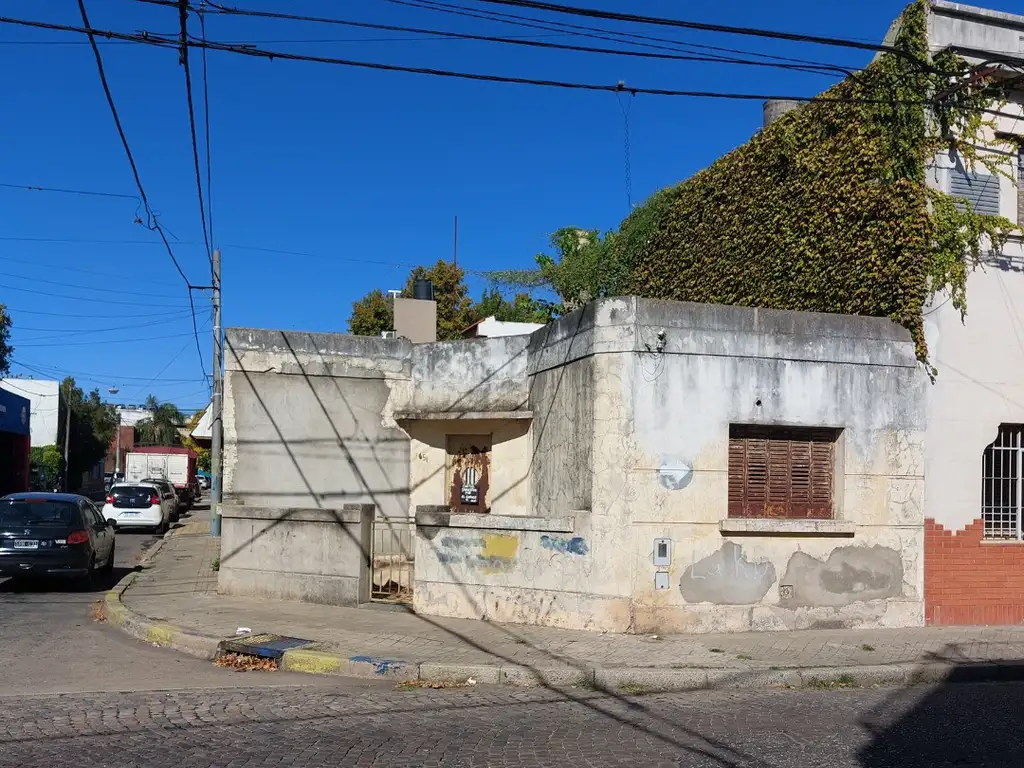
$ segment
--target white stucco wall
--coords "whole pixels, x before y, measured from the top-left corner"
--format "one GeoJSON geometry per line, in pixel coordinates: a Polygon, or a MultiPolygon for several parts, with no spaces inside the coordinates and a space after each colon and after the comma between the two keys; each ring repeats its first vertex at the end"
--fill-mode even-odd
{"type": "Polygon", "coordinates": [[[60,398],[58,381],[17,378],[0,380],[0,387],[22,397],[29,399],[31,412],[30,428],[31,434],[31,446],[36,447],[56,444],[58,431],[60,398]]]}

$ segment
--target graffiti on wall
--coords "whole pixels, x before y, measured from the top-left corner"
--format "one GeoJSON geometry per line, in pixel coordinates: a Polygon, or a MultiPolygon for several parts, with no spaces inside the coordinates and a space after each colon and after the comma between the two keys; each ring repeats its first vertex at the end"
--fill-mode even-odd
{"type": "Polygon", "coordinates": [[[503,534],[488,534],[481,536],[472,536],[464,538],[455,536],[445,536],[440,539],[440,545],[437,556],[440,563],[450,565],[460,564],[472,570],[479,570],[486,574],[491,574],[507,572],[515,568],[520,543],[518,536],[503,534]]]}
{"type": "Polygon", "coordinates": [[[581,537],[555,537],[544,535],[541,538],[541,546],[546,549],[563,554],[580,555],[578,556],[586,555],[589,550],[585,540],[581,537]]]}

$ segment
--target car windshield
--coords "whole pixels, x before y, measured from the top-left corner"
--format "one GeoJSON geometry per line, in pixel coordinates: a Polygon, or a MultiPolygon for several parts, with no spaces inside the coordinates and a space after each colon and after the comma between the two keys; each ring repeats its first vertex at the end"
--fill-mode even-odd
{"type": "Polygon", "coordinates": [[[135,486],[116,486],[111,489],[110,493],[115,497],[124,498],[144,498],[148,499],[153,496],[155,489],[149,487],[135,486]]]}
{"type": "Polygon", "coordinates": [[[52,525],[68,526],[72,524],[75,519],[77,505],[72,502],[49,500],[14,500],[0,501],[0,527],[13,526],[52,525]]]}

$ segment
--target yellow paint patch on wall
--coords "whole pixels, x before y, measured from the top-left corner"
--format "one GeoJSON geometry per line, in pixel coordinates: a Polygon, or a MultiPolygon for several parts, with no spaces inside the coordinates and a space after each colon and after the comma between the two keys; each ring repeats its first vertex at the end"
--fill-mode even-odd
{"type": "Polygon", "coordinates": [[[485,535],[482,555],[486,558],[515,559],[518,551],[519,539],[517,536],[505,535],[485,535]]]}

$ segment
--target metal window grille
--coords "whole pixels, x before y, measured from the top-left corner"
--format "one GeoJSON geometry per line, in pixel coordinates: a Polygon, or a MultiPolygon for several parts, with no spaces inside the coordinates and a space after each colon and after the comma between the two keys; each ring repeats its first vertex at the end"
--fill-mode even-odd
{"type": "Polygon", "coordinates": [[[1022,539],[1021,491],[1022,474],[1022,462],[1024,458],[1024,425],[1001,425],[997,437],[983,452],[983,473],[982,508],[985,538],[997,539],[1022,539]]]}
{"type": "Polygon", "coordinates": [[[728,476],[728,513],[730,517],[828,519],[833,518],[835,446],[839,431],[831,429],[730,425],[728,476]]]}

